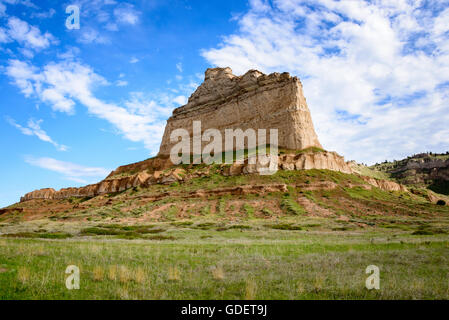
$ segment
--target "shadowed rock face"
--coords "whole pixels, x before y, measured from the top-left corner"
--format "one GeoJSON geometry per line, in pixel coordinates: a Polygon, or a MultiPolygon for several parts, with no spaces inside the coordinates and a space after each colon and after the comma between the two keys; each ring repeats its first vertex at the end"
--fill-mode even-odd
{"type": "Polygon", "coordinates": [[[296,77],[292,77],[287,73],[274,73],[266,75],[256,70],[251,70],[242,76],[233,75],[231,68],[212,68],[205,71],[205,80],[190,97],[187,104],[174,110],[172,116],[168,119],[160,149],[159,155],[169,155],[171,148],[175,143],[170,143],[170,135],[173,130],[180,128],[186,129],[193,136],[193,121],[201,121],[202,132],[210,128],[218,129],[222,133],[224,149],[224,129],[268,129],[278,129],[279,141],[279,147],[296,150],[311,147],[321,147],[314,129],[310,113],[303,93],[301,81],[296,77]]]}

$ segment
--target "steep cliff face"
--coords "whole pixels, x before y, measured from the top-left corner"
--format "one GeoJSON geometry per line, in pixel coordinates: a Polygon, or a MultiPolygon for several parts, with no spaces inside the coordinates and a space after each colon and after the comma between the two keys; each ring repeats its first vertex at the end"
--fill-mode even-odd
{"type": "Polygon", "coordinates": [[[180,128],[187,130],[192,138],[193,134],[193,121],[201,121],[202,132],[210,128],[219,129],[222,135],[224,149],[224,129],[268,129],[278,129],[279,147],[289,149],[299,150],[311,147],[321,147],[314,129],[310,113],[303,92],[301,83],[297,77],[292,77],[287,73],[274,73],[266,75],[256,70],[251,70],[242,76],[234,76],[230,68],[213,68],[206,71],[204,81],[190,97],[187,104],[174,110],[172,116],[168,119],[160,149],[159,155],[169,155],[171,148],[174,144],[170,142],[170,135],[173,130],[180,128]]]}

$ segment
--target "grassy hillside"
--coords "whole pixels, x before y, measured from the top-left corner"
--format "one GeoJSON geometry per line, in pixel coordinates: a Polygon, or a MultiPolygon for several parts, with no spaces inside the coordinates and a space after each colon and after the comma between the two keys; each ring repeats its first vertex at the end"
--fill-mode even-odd
{"type": "Polygon", "coordinates": [[[441,206],[430,203],[424,194],[384,191],[370,186],[358,176],[325,170],[279,171],[273,176],[245,175],[226,177],[219,173],[220,166],[185,166],[186,174],[198,173],[197,177],[182,182],[132,189],[119,193],[89,198],[73,198],[62,200],[32,200],[10,206],[7,213],[0,215],[0,299],[143,299],[360,299],[449,298],[446,277],[449,270],[449,206],[441,206]],[[81,268],[81,289],[69,291],[65,287],[65,267],[74,264],[81,268]],[[366,267],[373,264],[381,268],[381,290],[368,291],[365,287],[366,267]]]}

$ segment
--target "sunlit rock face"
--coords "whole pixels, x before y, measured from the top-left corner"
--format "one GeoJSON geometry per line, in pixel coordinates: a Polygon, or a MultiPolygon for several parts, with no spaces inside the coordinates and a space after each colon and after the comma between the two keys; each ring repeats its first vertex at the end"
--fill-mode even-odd
{"type": "MultiPolygon", "coordinates": [[[[168,120],[158,155],[169,155],[172,147],[176,142],[170,142],[170,135],[173,130],[180,128],[187,130],[193,138],[193,121],[201,121],[201,132],[211,128],[220,130],[222,135],[224,148],[225,129],[264,129],[278,129],[278,144],[279,148],[294,149],[304,149],[310,147],[322,147],[315,132],[310,113],[303,93],[301,81],[296,77],[292,77],[287,73],[274,73],[266,75],[256,70],[251,70],[241,76],[235,76],[230,68],[212,68],[206,70],[204,81],[189,98],[187,104],[174,110],[172,115],[168,120]]],[[[267,134],[267,144],[270,138],[267,134]]],[[[203,147],[207,143],[203,141],[203,147]]]]}

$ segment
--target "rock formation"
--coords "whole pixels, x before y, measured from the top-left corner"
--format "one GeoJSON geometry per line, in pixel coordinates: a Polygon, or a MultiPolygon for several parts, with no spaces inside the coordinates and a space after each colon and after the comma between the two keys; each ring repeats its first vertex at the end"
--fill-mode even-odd
{"type": "Polygon", "coordinates": [[[383,190],[390,191],[399,191],[406,192],[408,191],[406,187],[405,186],[400,184],[393,181],[386,180],[380,179],[376,179],[371,177],[361,176],[362,179],[371,185],[383,190]]]}
{"type": "Polygon", "coordinates": [[[314,129],[310,113],[303,93],[301,81],[296,77],[292,77],[287,73],[274,73],[266,75],[256,70],[251,70],[242,76],[233,75],[231,68],[213,68],[206,70],[204,81],[189,98],[187,104],[174,110],[172,115],[168,120],[160,148],[159,155],[169,155],[171,148],[174,144],[170,142],[170,135],[172,131],[178,128],[186,129],[193,137],[193,121],[201,121],[202,131],[211,128],[221,130],[224,145],[224,129],[267,129],[278,129],[278,147],[288,149],[299,150],[311,147],[321,147],[314,129]]]}
{"type": "MultiPolygon", "coordinates": [[[[51,189],[42,189],[28,193],[22,197],[21,201],[36,199],[64,199],[72,197],[92,197],[104,194],[121,192],[134,187],[145,187],[155,184],[170,184],[208,175],[208,169],[204,172],[198,171],[194,174],[186,174],[185,170],[172,164],[169,157],[171,147],[170,136],[171,131],[178,128],[184,128],[192,133],[193,121],[201,120],[203,131],[212,127],[220,130],[229,129],[278,129],[279,142],[278,146],[284,150],[277,156],[277,165],[279,170],[293,170],[326,169],[351,174],[353,169],[336,153],[322,150],[313,126],[311,116],[302,91],[302,85],[298,78],[292,77],[287,73],[274,73],[267,75],[252,69],[242,76],[234,76],[230,68],[213,68],[206,71],[205,80],[189,98],[187,105],[175,109],[167,124],[158,157],[119,167],[110,173],[108,177],[101,182],[78,188],[65,188],[58,191],[51,189]]],[[[261,166],[257,163],[253,164],[248,157],[244,162],[221,166],[221,173],[226,176],[260,173],[261,166]]],[[[393,182],[366,178],[366,183],[385,190],[406,191],[404,187],[393,182]]]]}

